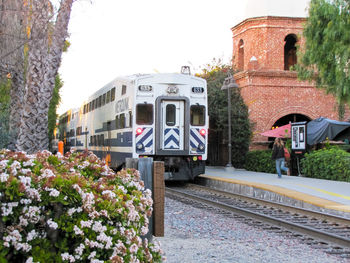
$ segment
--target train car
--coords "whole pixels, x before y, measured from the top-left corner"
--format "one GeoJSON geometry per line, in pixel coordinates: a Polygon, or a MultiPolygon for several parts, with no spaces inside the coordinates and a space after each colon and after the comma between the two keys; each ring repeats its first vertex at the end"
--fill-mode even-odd
{"type": "Polygon", "coordinates": [[[165,162],[165,180],[182,180],[186,181],[194,179],[199,174],[204,173],[207,154],[208,109],[207,100],[207,88],[205,80],[188,74],[174,74],[141,74],[117,78],[96,92],[83,104],[79,110],[70,111],[72,117],[76,112],[78,116],[68,118],[69,114],[62,115],[62,120],[68,120],[60,125],[61,134],[65,134],[64,140],[79,150],[88,149],[107,162],[113,168],[117,170],[125,166],[125,158],[134,158],[151,157],[155,160],[165,162]],[[70,130],[74,124],[75,134],[70,130]]]}
{"type": "Polygon", "coordinates": [[[59,135],[60,140],[62,140],[64,144],[64,150],[67,151],[72,147],[76,147],[76,128],[78,124],[78,119],[80,116],[79,112],[81,108],[74,108],[76,109],[71,109],[66,112],[59,117],[58,133],[59,135]]]}

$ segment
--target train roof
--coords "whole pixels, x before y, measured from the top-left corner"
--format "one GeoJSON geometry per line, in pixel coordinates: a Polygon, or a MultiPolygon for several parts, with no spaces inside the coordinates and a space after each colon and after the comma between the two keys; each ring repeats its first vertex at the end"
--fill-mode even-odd
{"type": "Polygon", "coordinates": [[[156,81],[161,82],[159,83],[176,84],[185,84],[189,78],[196,80],[201,80],[205,82],[205,80],[201,78],[192,75],[177,73],[156,73],[152,74],[137,74],[122,76],[117,77],[88,97],[88,100],[83,103],[83,104],[98,97],[106,92],[110,89],[114,87],[117,81],[118,82],[125,83],[126,86],[129,83],[133,83],[136,81],[144,79],[152,78],[156,81]]]}

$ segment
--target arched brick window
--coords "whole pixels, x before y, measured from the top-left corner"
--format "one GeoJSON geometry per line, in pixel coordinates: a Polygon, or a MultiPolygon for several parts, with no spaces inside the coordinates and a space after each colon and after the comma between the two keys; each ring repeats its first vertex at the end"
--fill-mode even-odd
{"type": "Polygon", "coordinates": [[[237,66],[238,70],[244,70],[244,43],[242,39],[239,41],[238,48],[238,64],[237,66]]]}
{"type": "Polygon", "coordinates": [[[296,50],[297,52],[296,46],[297,38],[295,34],[290,34],[286,36],[284,40],[285,41],[284,50],[284,70],[288,70],[294,65],[297,63],[297,57],[296,50]]]}

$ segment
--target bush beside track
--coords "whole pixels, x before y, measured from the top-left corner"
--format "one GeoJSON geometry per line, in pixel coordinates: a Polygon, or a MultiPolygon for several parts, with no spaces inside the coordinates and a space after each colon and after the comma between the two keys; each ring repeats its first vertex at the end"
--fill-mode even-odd
{"type": "MultiPolygon", "coordinates": [[[[345,181],[350,182],[350,154],[336,146],[306,153],[304,157],[301,161],[302,174],[306,177],[339,181],[345,181]]],[[[275,162],[271,159],[272,151],[270,150],[258,150],[254,151],[250,151],[247,155],[245,165],[245,169],[251,171],[270,173],[276,173],[275,162]]]]}
{"type": "Polygon", "coordinates": [[[0,232],[0,262],[111,262],[162,262],[160,246],[140,238],[148,232],[149,217],[152,212],[152,204],[151,191],[145,190],[138,171],[134,170],[124,170],[116,174],[91,152],[76,153],[71,151],[64,156],[58,154],[53,156],[50,152],[44,151],[34,155],[27,155],[22,152],[13,152],[6,150],[0,150],[0,191],[1,209],[0,232]]]}
{"type": "Polygon", "coordinates": [[[275,166],[275,161],[271,159],[272,154],[272,150],[257,150],[253,151],[247,152],[245,164],[244,168],[249,171],[263,172],[268,173],[276,173],[275,166]]]}
{"type": "Polygon", "coordinates": [[[305,154],[305,158],[301,160],[302,174],[307,177],[331,180],[338,181],[345,181],[350,182],[350,153],[336,147],[332,147],[330,148],[326,148],[319,150],[314,151],[305,154]]]}

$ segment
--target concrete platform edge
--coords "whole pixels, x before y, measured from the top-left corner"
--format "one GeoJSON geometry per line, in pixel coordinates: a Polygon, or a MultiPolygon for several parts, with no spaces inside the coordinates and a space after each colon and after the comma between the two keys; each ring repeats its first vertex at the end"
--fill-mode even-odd
{"type": "Polygon", "coordinates": [[[251,182],[227,178],[220,178],[213,176],[203,174],[198,177],[201,184],[203,185],[212,187],[216,189],[234,193],[265,200],[286,204],[297,207],[323,212],[340,216],[350,217],[350,206],[345,205],[335,202],[292,190],[277,186],[269,185],[255,182],[251,182]]]}

